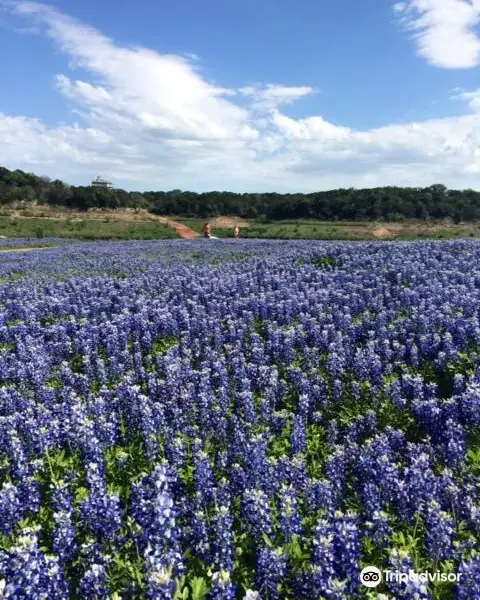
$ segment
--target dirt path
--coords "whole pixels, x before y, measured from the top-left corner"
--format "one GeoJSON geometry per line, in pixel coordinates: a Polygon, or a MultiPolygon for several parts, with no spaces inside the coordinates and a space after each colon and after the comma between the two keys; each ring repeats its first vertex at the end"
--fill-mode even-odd
{"type": "MultiPolygon", "coordinates": [[[[154,216],[150,219],[131,219],[131,223],[146,222],[160,222],[175,230],[180,237],[184,239],[195,239],[202,236],[200,233],[195,231],[189,227],[177,221],[171,220],[166,217],[154,216]]],[[[12,251],[19,252],[30,251],[36,249],[41,249],[44,247],[38,248],[24,247],[26,248],[0,248],[0,252],[12,251]]],[[[71,217],[65,217],[27,217],[31,218],[43,220],[48,220],[52,219],[57,220],[71,220],[71,217]]],[[[100,217],[89,217],[90,220],[100,220],[100,217]]],[[[22,216],[16,215],[15,218],[28,218],[22,216]]],[[[102,216],[102,220],[104,220],[104,216],[102,216]]]]}
{"type": "MultiPolygon", "coordinates": [[[[86,213],[71,211],[67,213],[62,212],[46,214],[42,216],[38,215],[22,215],[18,209],[9,216],[12,218],[25,219],[36,219],[44,221],[53,220],[63,220],[72,222],[90,220],[97,220],[104,221],[108,219],[113,220],[128,221],[132,223],[150,222],[158,222],[163,223],[175,230],[180,237],[184,239],[195,239],[202,236],[200,233],[181,223],[163,216],[156,215],[149,213],[145,210],[134,212],[126,210],[112,210],[90,211],[86,213]]],[[[17,248],[15,251],[24,251],[17,248]]]]}
{"type": "Polygon", "coordinates": [[[166,219],[166,224],[170,227],[174,229],[181,238],[186,239],[195,239],[200,237],[200,233],[193,230],[184,224],[166,219]]]}
{"type": "Polygon", "coordinates": [[[11,248],[0,248],[0,252],[27,252],[37,250],[43,250],[56,248],[58,246],[43,246],[39,247],[33,247],[11,248]]]}

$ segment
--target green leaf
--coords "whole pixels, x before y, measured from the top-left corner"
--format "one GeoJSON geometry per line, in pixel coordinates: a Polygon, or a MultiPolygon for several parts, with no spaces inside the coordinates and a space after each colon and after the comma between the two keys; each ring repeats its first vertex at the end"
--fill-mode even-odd
{"type": "Polygon", "coordinates": [[[174,596],[174,600],[188,600],[190,592],[188,587],[186,584],[186,578],[187,577],[183,576],[176,581],[176,587],[174,596]]]}
{"type": "Polygon", "coordinates": [[[266,533],[263,532],[262,534],[263,540],[264,538],[265,543],[269,548],[273,548],[274,547],[274,543],[273,542],[266,533]]]}
{"type": "Polygon", "coordinates": [[[87,499],[89,495],[89,491],[87,488],[83,487],[78,487],[75,491],[75,501],[76,503],[80,503],[87,499]]]}
{"type": "Polygon", "coordinates": [[[204,578],[199,577],[194,577],[190,585],[192,589],[192,600],[204,600],[209,590],[206,582],[204,578]]]}

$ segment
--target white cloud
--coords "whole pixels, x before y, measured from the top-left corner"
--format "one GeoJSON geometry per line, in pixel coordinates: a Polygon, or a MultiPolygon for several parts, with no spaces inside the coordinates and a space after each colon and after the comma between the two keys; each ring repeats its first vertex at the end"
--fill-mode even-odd
{"type": "Polygon", "coordinates": [[[344,142],[348,140],[352,133],[350,129],[343,127],[339,127],[329,123],[320,116],[309,117],[305,119],[295,120],[284,115],[278,111],[274,111],[272,117],[272,122],[287,139],[298,140],[314,140],[328,142],[332,142],[339,141],[344,142]]]}
{"type": "Polygon", "coordinates": [[[393,9],[402,25],[411,32],[416,43],[418,53],[434,66],[452,69],[470,68],[480,64],[480,37],[475,30],[480,21],[480,0],[409,0],[394,4],[393,9]]]}
{"type": "Polygon", "coordinates": [[[285,104],[290,104],[314,93],[314,89],[306,86],[294,87],[284,86],[276,84],[269,84],[265,85],[257,84],[257,85],[245,87],[240,89],[240,93],[252,100],[252,104],[254,108],[266,110],[271,110],[285,104]]]}
{"type": "Polygon", "coordinates": [[[160,55],[148,49],[139,47],[123,48],[116,46],[110,39],[45,5],[28,2],[20,2],[14,6],[18,13],[32,16],[45,25],[49,36],[73,59],[73,64],[83,68],[99,78],[103,86],[97,86],[81,81],[72,82],[64,75],[57,77],[59,89],[71,99],[93,105],[96,117],[105,112],[118,112],[136,122],[138,114],[146,114],[147,127],[174,132],[175,137],[207,139],[228,139],[233,136],[249,139],[256,137],[256,132],[246,122],[246,111],[228,102],[222,96],[226,92],[205,82],[186,58],[172,55],[160,55]]]}
{"type": "Polygon", "coordinates": [[[394,12],[400,14],[404,12],[408,7],[408,6],[407,2],[398,2],[394,4],[393,7],[394,12]]]}
{"type": "Polygon", "coordinates": [[[460,89],[456,89],[452,91],[452,99],[465,101],[473,112],[480,113],[480,89],[472,91],[467,91],[460,89]]]}
{"type": "MultiPolygon", "coordinates": [[[[46,34],[65,53],[72,67],[81,67],[82,79],[63,73],[56,75],[56,90],[72,108],[72,123],[48,126],[38,119],[0,114],[0,164],[61,178],[72,183],[85,183],[98,172],[126,189],[229,189],[243,191],[309,191],[339,187],[382,185],[429,185],[437,181],[453,187],[475,187],[480,167],[480,111],[477,107],[479,93],[457,91],[475,112],[463,116],[406,124],[389,125],[364,131],[332,123],[319,114],[296,119],[283,113],[281,107],[314,94],[313,88],[269,84],[227,89],[205,79],[200,68],[200,60],[174,55],[163,55],[146,48],[120,46],[100,33],[42,4],[20,2],[11,6],[15,15],[46,34]]],[[[397,13],[406,15],[409,3],[397,7],[397,13]]]]}

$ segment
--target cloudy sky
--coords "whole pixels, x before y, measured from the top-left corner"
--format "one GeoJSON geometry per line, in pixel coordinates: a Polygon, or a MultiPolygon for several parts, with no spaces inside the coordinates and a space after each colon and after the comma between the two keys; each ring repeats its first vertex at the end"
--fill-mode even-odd
{"type": "Polygon", "coordinates": [[[58,178],[73,184],[86,184],[98,173],[127,190],[165,190],[170,189],[292,192],[385,185],[425,186],[440,182],[452,188],[480,188],[480,0],[410,0],[394,3],[388,0],[199,0],[59,0],[54,4],[0,0],[0,54],[3,58],[0,85],[0,165],[58,178]]]}

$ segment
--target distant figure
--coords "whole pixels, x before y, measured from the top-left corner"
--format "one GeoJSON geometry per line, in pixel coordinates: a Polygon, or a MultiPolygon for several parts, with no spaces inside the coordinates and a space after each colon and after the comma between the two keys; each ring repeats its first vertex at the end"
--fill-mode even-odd
{"type": "Polygon", "coordinates": [[[240,229],[237,224],[234,228],[234,238],[239,238],[240,236],[240,229]]]}
{"type": "Polygon", "coordinates": [[[203,230],[204,238],[208,238],[207,239],[211,238],[211,224],[208,222],[207,221],[204,225],[203,230]]]}

